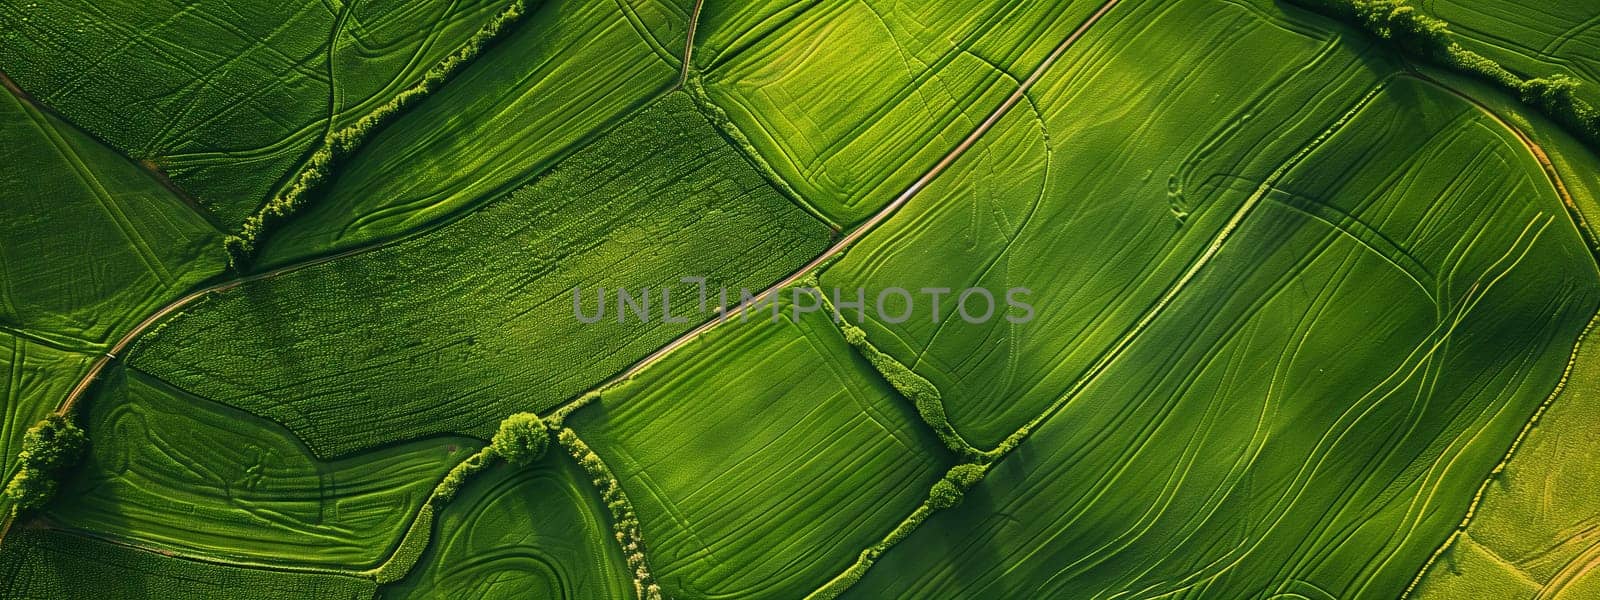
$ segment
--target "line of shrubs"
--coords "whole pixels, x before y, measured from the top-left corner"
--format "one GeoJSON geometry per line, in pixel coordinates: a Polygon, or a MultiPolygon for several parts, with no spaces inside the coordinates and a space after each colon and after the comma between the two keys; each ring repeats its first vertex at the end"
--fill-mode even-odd
{"type": "Polygon", "coordinates": [[[983,479],[989,468],[988,464],[964,463],[953,467],[930,488],[928,499],[883,539],[862,551],[856,562],[835,578],[807,596],[806,600],[834,600],[859,581],[884,553],[908,537],[936,512],[958,505],[964,498],[965,493],[983,479]]]}
{"type": "Polygon", "coordinates": [[[508,6],[471,36],[462,46],[425,72],[421,80],[345,128],[327,133],[321,146],[313,152],[287,189],[271,199],[243,223],[240,232],[224,238],[224,247],[232,267],[239,271],[253,254],[260,239],[268,229],[299,209],[308,195],[330,177],[335,163],[360,145],[371,132],[416,100],[433,92],[452,75],[477,56],[503,31],[519,19],[525,12],[524,0],[513,0],[508,6]]]}
{"type": "Polygon", "coordinates": [[[1563,74],[1523,79],[1493,60],[1463,47],[1454,41],[1447,22],[1425,14],[1404,0],[1287,0],[1292,3],[1350,22],[1372,35],[1392,42],[1406,52],[1484,79],[1513,94],[1523,102],[1560,124],[1593,149],[1600,150],[1600,111],[1576,95],[1580,81],[1563,74]]]}
{"type": "Polygon", "coordinates": [[[661,600],[663,596],[660,586],[656,583],[645,559],[645,548],[637,514],[614,475],[600,457],[591,450],[571,429],[563,427],[559,430],[557,441],[578,463],[580,467],[592,478],[592,482],[599,491],[611,515],[614,534],[623,551],[628,566],[632,569],[636,593],[642,600],[661,600]]]}
{"type": "Polygon", "coordinates": [[[403,537],[401,543],[389,559],[370,573],[377,583],[386,584],[401,580],[413,569],[430,543],[434,519],[439,511],[450,502],[470,478],[492,466],[497,457],[516,467],[528,466],[544,456],[548,448],[551,434],[543,420],[534,413],[516,413],[504,419],[489,444],[451,469],[434,489],[403,537]]]}

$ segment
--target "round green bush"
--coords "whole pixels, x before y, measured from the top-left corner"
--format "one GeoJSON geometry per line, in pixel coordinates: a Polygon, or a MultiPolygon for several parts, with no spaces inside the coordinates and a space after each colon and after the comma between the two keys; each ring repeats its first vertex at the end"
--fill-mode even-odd
{"type": "Polygon", "coordinates": [[[511,464],[525,466],[541,458],[545,453],[549,444],[549,432],[544,422],[538,415],[531,413],[519,413],[510,416],[501,423],[498,431],[492,439],[491,446],[497,454],[511,464]]]}

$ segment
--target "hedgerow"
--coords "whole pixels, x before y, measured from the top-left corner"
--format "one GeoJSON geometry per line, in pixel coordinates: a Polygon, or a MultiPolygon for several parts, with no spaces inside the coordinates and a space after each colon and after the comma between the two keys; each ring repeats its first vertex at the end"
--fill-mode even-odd
{"type": "Polygon", "coordinates": [[[19,469],[4,490],[5,497],[13,503],[13,512],[18,513],[42,507],[53,498],[59,485],[58,479],[82,458],[88,445],[88,439],[84,432],[65,416],[52,414],[25,431],[18,459],[19,469]]]}
{"type": "Polygon", "coordinates": [[[643,600],[659,600],[663,597],[660,586],[655,582],[645,557],[645,547],[637,514],[617,480],[601,458],[596,454],[570,428],[561,428],[556,440],[592,479],[611,515],[614,534],[633,573],[636,594],[643,600]]]}
{"type": "MultiPolygon", "coordinates": [[[[957,432],[949,421],[939,390],[933,384],[893,357],[881,351],[868,341],[864,330],[844,320],[825,294],[817,294],[841,330],[847,343],[858,351],[893,388],[912,403],[921,418],[948,449],[966,458],[975,459],[986,458],[988,454],[971,445],[957,432]]],[[[814,275],[801,280],[797,285],[817,287],[814,275]]]]}
{"type": "Polygon", "coordinates": [[[238,233],[225,238],[223,243],[232,267],[239,270],[253,253],[260,238],[272,226],[280,222],[301,207],[309,194],[329,178],[337,161],[359,146],[370,133],[416,100],[433,92],[467,63],[482,53],[499,34],[519,19],[525,12],[524,0],[513,0],[505,9],[482,27],[459,48],[426,71],[420,81],[401,92],[384,104],[377,107],[350,125],[326,135],[321,146],[313,152],[288,186],[247,219],[238,233]]]}
{"type": "Polygon", "coordinates": [[[1596,149],[1600,149],[1600,112],[1574,93],[1580,82],[1563,74],[1523,79],[1493,60],[1463,47],[1454,40],[1447,22],[1423,13],[1406,0],[1289,0],[1289,1],[1353,23],[1367,33],[1392,42],[1405,52],[1483,79],[1498,86],[1567,129],[1582,141],[1596,149]]]}
{"type": "Polygon", "coordinates": [[[833,600],[857,583],[884,553],[908,537],[936,512],[955,506],[961,502],[965,492],[982,480],[989,468],[987,464],[975,463],[965,463],[954,466],[930,488],[929,498],[900,523],[883,539],[862,551],[855,562],[843,572],[807,596],[806,600],[833,600]]]}

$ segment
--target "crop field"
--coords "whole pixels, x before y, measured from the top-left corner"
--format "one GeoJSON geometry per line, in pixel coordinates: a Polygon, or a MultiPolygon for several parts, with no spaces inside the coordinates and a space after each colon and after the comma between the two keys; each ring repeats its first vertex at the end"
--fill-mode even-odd
{"type": "Polygon", "coordinates": [[[0,17],[12,25],[0,39],[8,58],[5,70],[19,85],[130,157],[155,164],[226,223],[237,226],[290,173],[314,144],[422,77],[425,69],[464,42],[505,0],[401,2],[291,3],[257,0],[195,4],[175,1],[102,3],[83,0],[7,3],[0,5],[0,17]]]}
{"type": "Polygon", "coordinates": [[[925,599],[1587,600],[1600,597],[1600,347],[1600,4],[1587,0],[912,0],[607,0],[288,0],[0,0],[0,598],[122,599],[925,599]]]}
{"type": "Polygon", "coordinates": [[[351,600],[373,597],[373,583],[352,577],[290,573],[233,567],[178,559],[64,532],[41,530],[22,530],[7,535],[5,548],[0,549],[0,594],[7,598],[42,600],[62,598],[199,598],[220,600],[242,598],[322,598],[330,600],[351,600]]]}
{"type": "Polygon", "coordinates": [[[574,415],[569,424],[609,466],[633,502],[648,537],[651,567],[669,597],[798,597],[847,566],[858,551],[887,533],[900,516],[916,507],[950,459],[928,432],[919,428],[914,410],[848,345],[836,326],[820,313],[805,313],[796,321],[789,306],[780,306],[780,324],[769,323],[770,312],[716,330],[697,346],[672,355],[574,415]]]}
{"type": "Polygon", "coordinates": [[[184,555],[214,556],[266,564],[350,569],[377,566],[399,541],[414,515],[446,472],[482,445],[469,438],[437,438],[413,441],[330,462],[320,461],[289,431],[265,419],[186,394],[138,371],[111,376],[84,416],[92,451],[78,472],[64,484],[63,500],[50,508],[50,518],[63,525],[107,536],[124,536],[184,555]],[[175,512],[190,518],[171,519],[175,512]]]}
{"type": "Polygon", "coordinates": [[[1600,42],[1600,23],[1596,8],[1587,0],[1552,0],[1531,5],[1507,0],[1427,0],[1418,4],[1425,10],[1450,23],[1461,36],[1461,43],[1500,62],[1514,71],[1539,75],[1561,73],[1584,80],[1591,85],[1581,90],[1591,103],[1600,102],[1600,42]]]}
{"type": "Polygon", "coordinates": [[[586,475],[568,459],[553,455],[526,469],[514,469],[503,465],[486,472],[466,485],[438,519],[438,534],[421,561],[406,579],[382,589],[382,597],[395,599],[521,597],[574,598],[604,600],[633,594],[633,578],[618,545],[612,543],[606,508],[592,492],[586,475]]]}
{"type": "Polygon", "coordinates": [[[801,265],[825,245],[829,231],[782,197],[724,142],[682,93],[667,96],[536,181],[446,227],[369,252],[241,286],[198,304],[140,343],[131,361],[136,367],[189,391],[283,423],[323,458],[338,456],[390,442],[443,433],[489,434],[501,418],[519,409],[547,410],[649,353],[710,314],[699,306],[696,286],[679,282],[680,275],[704,276],[712,286],[760,289],[801,265]],[[577,285],[594,297],[597,289],[650,288],[658,293],[648,323],[635,312],[619,318],[614,294],[606,294],[613,310],[595,324],[574,320],[572,290],[577,285]],[[685,323],[663,323],[658,292],[667,285],[682,302],[672,313],[685,323]],[[615,162],[614,156],[650,157],[640,162],[615,162]]]}

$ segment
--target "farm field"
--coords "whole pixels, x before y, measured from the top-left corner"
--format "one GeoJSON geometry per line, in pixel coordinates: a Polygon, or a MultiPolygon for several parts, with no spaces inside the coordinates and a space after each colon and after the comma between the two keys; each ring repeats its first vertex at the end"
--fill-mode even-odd
{"type": "Polygon", "coordinates": [[[976,0],[969,2],[642,0],[332,0],[323,3],[0,1],[0,275],[0,598],[680,598],[1583,599],[1600,596],[1600,504],[1591,410],[1600,394],[1600,137],[1597,9],[1575,0],[1525,6],[1505,0],[976,0]]]}
{"type": "Polygon", "coordinates": [[[122,537],[183,555],[216,557],[261,564],[352,570],[377,566],[400,540],[411,519],[446,472],[482,445],[471,438],[445,437],[402,443],[332,462],[319,461],[292,433],[266,419],[183,393],[146,374],[131,370],[108,376],[103,393],[91,401],[83,421],[91,435],[92,452],[76,474],[64,484],[63,500],[50,508],[49,517],[58,524],[108,537],[122,537]],[[172,520],[174,512],[189,518],[172,520]]]}
{"type": "Polygon", "coordinates": [[[619,548],[612,541],[606,508],[592,492],[586,475],[563,456],[550,456],[531,467],[516,470],[502,464],[469,483],[438,519],[438,534],[417,567],[406,579],[380,590],[383,598],[498,597],[521,596],[608,599],[633,595],[633,580],[619,548]]]}
{"type": "Polygon", "coordinates": [[[836,326],[820,313],[806,313],[795,319],[790,306],[783,305],[776,324],[764,310],[746,322],[731,321],[697,345],[667,357],[575,414],[568,424],[610,468],[638,510],[655,576],[670,597],[800,597],[847,566],[859,551],[888,532],[901,515],[914,509],[951,460],[916,420],[916,412],[862,358],[855,356],[836,326]]]}
{"type": "Polygon", "coordinates": [[[221,222],[237,227],[290,173],[327,132],[337,130],[390,99],[423,76],[428,67],[463,43],[507,0],[401,2],[393,0],[322,4],[259,1],[198,4],[165,0],[152,3],[100,3],[81,0],[42,0],[0,4],[0,18],[14,25],[0,41],[9,58],[4,70],[23,88],[131,158],[151,163],[174,179],[221,222]]]}
{"type": "Polygon", "coordinates": [[[445,433],[488,435],[503,416],[523,409],[544,410],[581,393],[710,315],[698,305],[697,286],[679,281],[682,276],[704,276],[711,286],[760,289],[801,265],[827,243],[828,231],[778,194],[722,140],[682,93],[664,97],[543,177],[449,226],[362,254],[244,285],[200,302],[134,348],[131,364],[180,388],[282,423],[321,457],[330,458],[385,444],[445,433]],[[610,316],[593,324],[574,320],[572,290],[577,285],[594,297],[596,288],[657,292],[648,324],[636,312],[618,319],[613,292],[610,316]],[[660,287],[669,285],[680,302],[672,314],[684,323],[662,322],[660,287]],[[649,157],[641,162],[618,162],[616,156],[649,157]]]}
{"type": "Polygon", "coordinates": [[[5,547],[0,550],[0,596],[23,599],[72,598],[194,598],[213,599],[260,598],[267,599],[324,598],[331,600],[353,600],[373,597],[373,583],[352,577],[289,573],[213,565],[168,557],[64,532],[44,530],[24,530],[8,534],[5,547]]]}
{"type": "Polygon", "coordinates": [[[1460,34],[1462,44],[1501,63],[1514,71],[1534,76],[1545,76],[1560,73],[1583,80],[1586,84],[1579,92],[1592,103],[1600,104],[1600,6],[1585,0],[1556,0],[1530,5],[1504,0],[1427,0],[1418,4],[1424,10],[1452,24],[1452,29],[1460,34]]]}

